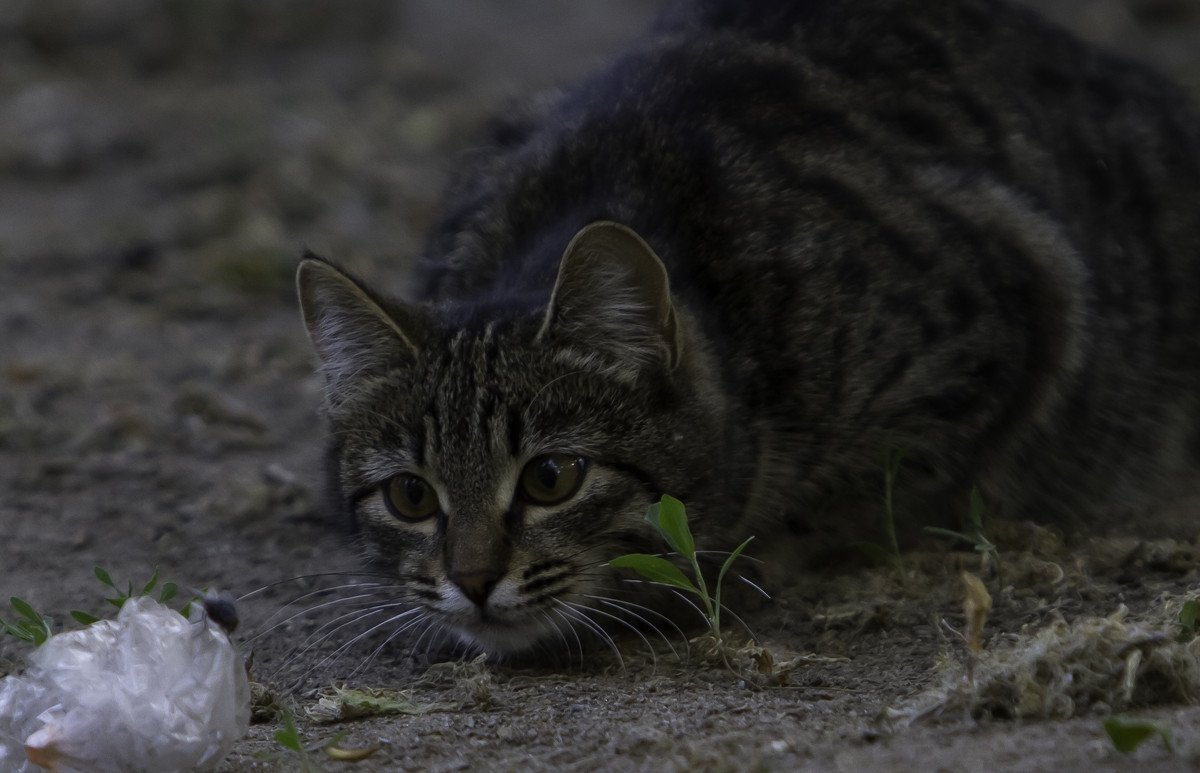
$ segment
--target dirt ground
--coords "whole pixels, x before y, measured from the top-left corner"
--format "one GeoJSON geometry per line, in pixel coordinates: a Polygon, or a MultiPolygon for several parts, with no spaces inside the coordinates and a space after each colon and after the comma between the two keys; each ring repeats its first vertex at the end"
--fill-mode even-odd
{"type": "MultiPolygon", "coordinates": [[[[341,748],[380,747],[355,767],[314,756],[322,770],[1055,770],[1124,770],[1131,764],[1105,737],[1101,722],[1113,710],[1156,719],[1171,727],[1175,753],[1152,741],[1132,754],[1143,769],[1190,770],[1200,758],[1200,681],[1189,670],[1195,651],[1172,648],[1169,621],[1197,586],[1198,542],[1136,539],[1060,535],[1021,524],[996,525],[1003,577],[940,540],[905,556],[900,569],[849,564],[787,575],[774,563],[762,575],[773,600],[734,599],[733,607],[787,673],[739,675],[709,664],[676,633],[621,638],[619,655],[602,649],[555,664],[511,665],[453,662],[394,643],[375,653],[378,637],[349,644],[351,628],[297,654],[291,651],[348,606],[320,609],[273,629],[285,604],[344,578],[312,575],[355,570],[355,555],[328,523],[320,506],[318,390],[292,293],[292,272],[302,247],[331,256],[383,285],[399,289],[450,165],[484,119],[513,96],[576,78],[642,28],[656,4],[637,0],[423,0],[328,3],[318,0],[20,0],[0,5],[0,598],[19,595],[69,628],[68,609],[104,613],[95,565],[119,579],[145,580],[155,566],[182,585],[223,587],[243,596],[240,631],[256,678],[297,714],[304,737],[314,746],[344,732],[341,748]],[[1071,625],[1118,626],[1112,667],[1054,669],[1050,656],[1034,665],[1033,682],[1061,682],[1057,698],[1023,703],[1021,682],[996,664],[1034,648],[1036,632],[1071,625]],[[996,675],[998,693],[972,703],[951,698],[967,663],[960,571],[983,575],[995,602],[974,676],[996,675]],[[309,716],[320,690],[334,682],[400,690],[425,713],[327,723],[309,716]],[[1147,671],[1167,651],[1185,659],[1175,672],[1147,671]],[[1071,693],[1092,676],[1115,687],[1071,693]],[[1124,604],[1128,617],[1103,623],[1124,604]]],[[[1043,9],[1093,39],[1150,62],[1200,94],[1200,0],[1054,0],[1043,9]]],[[[281,720],[265,712],[219,770],[299,770],[301,764],[272,741],[281,720]]],[[[0,640],[0,673],[18,669],[26,644],[0,640]]]]}

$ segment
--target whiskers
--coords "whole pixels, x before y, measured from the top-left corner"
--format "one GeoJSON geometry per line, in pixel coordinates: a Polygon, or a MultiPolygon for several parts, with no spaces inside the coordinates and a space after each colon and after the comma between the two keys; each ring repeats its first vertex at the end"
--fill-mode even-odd
{"type": "Polygon", "coordinates": [[[595,611],[585,605],[560,599],[554,599],[555,608],[551,611],[557,619],[574,636],[582,665],[585,655],[585,651],[582,640],[579,636],[579,631],[583,630],[595,637],[606,645],[615,656],[622,669],[625,669],[625,662],[615,641],[609,633],[590,616],[589,612],[595,611]]]}
{"type": "Polygon", "coordinates": [[[305,585],[333,580],[350,580],[310,590],[292,599],[274,611],[246,641],[253,645],[257,661],[277,662],[261,678],[276,683],[285,682],[288,693],[298,689],[317,674],[328,675],[335,679],[352,679],[377,663],[383,654],[401,638],[414,633],[419,641],[437,633],[438,625],[424,609],[413,601],[409,592],[392,577],[363,575],[355,573],[327,573],[297,577],[264,587],[243,596],[239,601],[245,601],[267,591],[291,584],[305,585]],[[348,658],[353,658],[349,667],[338,667],[348,658]]]}
{"type": "MultiPolygon", "coordinates": [[[[252,609],[268,603],[262,596],[282,597],[245,640],[254,647],[259,677],[291,692],[316,679],[346,680],[394,667],[413,668],[416,653],[432,653],[444,658],[475,655],[488,650],[491,660],[516,665],[556,664],[595,667],[614,663],[625,671],[645,663],[656,669],[661,655],[680,663],[688,658],[688,628],[701,629],[705,617],[695,600],[671,587],[617,574],[592,550],[541,562],[527,569],[522,585],[492,619],[481,614],[475,622],[465,621],[463,609],[444,609],[435,578],[416,575],[329,573],[296,577],[258,589],[238,600],[252,609]]],[[[723,605],[723,613],[749,632],[743,619],[723,605]]]]}
{"type": "Polygon", "coordinates": [[[607,567],[607,560],[597,560],[578,570],[576,575],[579,580],[598,579],[589,591],[578,593],[574,599],[555,598],[553,613],[559,622],[559,638],[567,649],[579,653],[581,664],[587,652],[580,634],[599,643],[611,652],[620,666],[625,669],[626,663],[615,634],[624,631],[640,640],[653,665],[657,667],[660,642],[677,662],[685,661],[687,656],[687,636],[671,616],[644,602],[646,595],[641,589],[635,591],[623,581],[614,585],[612,572],[607,567]],[[563,628],[575,639],[572,648],[563,628]]]}

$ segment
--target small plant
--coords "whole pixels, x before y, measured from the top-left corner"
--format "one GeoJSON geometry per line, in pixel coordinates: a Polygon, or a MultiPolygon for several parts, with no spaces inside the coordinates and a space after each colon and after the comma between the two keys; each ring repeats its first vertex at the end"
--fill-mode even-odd
{"type": "Polygon", "coordinates": [[[1114,717],[1104,721],[1104,730],[1118,751],[1127,754],[1131,753],[1143,742],[1156,735],[1160,737],[1165,748],[1170,755],[1175,753],[1172,745],[1170,728],[1163,723],[1153,720],[1124,717],[1114,717]]]}
{"type": "MultiPolygon", "coordinates": [[[[38,613],[28,602],[12,596],[10,603],[20,617],[10,624],[0,617],[0,630],[21,640],[40,646],[51,636],[52,618],[38,613]]],[[[97,566],[93,572],[99,581],[116,591],[116,597],[105,599],[119,609],[129,598],[150,594],[157,588],[159,589],[158,600],[164,604],[179,594],[177,584],[168,582],[159,586],[159,571],[156,567],[150,579],[141,588],[137,593],[131,580],[124,591],[116,585],[107,571],[97,566]]],[[[84,625],[90,625],[101,620],[95,616],[75,609],[69,613],[74,620],[84,625]]],[[[187,618],[191,601],[180,612],[187,618]]]]}
{"type": "Polygon", "coordinates": [[[282,747],[295,753],[300,758],[300,769],[305,773],[317,773],[319,769],[318,765],[310,758],[304,745],[303,739],[296,726],[292,713],[284,708],[283,715],[284,729],[274,732],[274,740],[282,747]]]}
{"type": "Polygon", "coordinates": [[[890,446],[884,451],[882,468],[884,475],[883,503],[884,507],[883,529],[887,543],[886,547],[874,542],[860,541],[852,543],[851,547],[855,548],[875,566],[891,566],[902,570],[902,562],[896,529],[893,494],[895,483],[904,455],[903,450],[890,446]]]}
{"type": "Polygon", "coordinates": [[[971,524],[970,532],[966,533],[937,527],[925,527],[925,532],[947,537],[973,545],[974,550],[986,556],[994,564],[998,576],[1002,577],[1000,560],[997,546],[986,536],[983,526],[983,517],[986,509],[980,492],[977,487],[973,487],[970,494],[969,509],[968,517],[971,524]]]}
{"type": "MultiPolygon", "coordinates": [[[[178,586],[171,582],[164,583],[159,587],[159,568],[155,567],[152,576],[141,588],[140,592],[136,592],[132,581],[128,581],[125,591],[116,585],[107,571],[100,567],[96,567],[93,572],[98,580],[116,592],[116,597],[106,598],[109,603],[120,609],[128,599],[138,596],[150,595],[157,587],[159,588],[158,601],[165,604],[178,595],[178,586]]],[[[97,622],[99,618],[78,610],[70,612],[71,617],[79,623],[87,625],[97,622]]],[[[181,610],[181,614],[187,617],[191,601],[181,610]]]]}
{"type": "Polygon", "coordinates": [[[21,640],[32,644],[36,647],[41,645],[50,637],[52,622],[50,617],[40,614],[28,602],[16,597],[10,597],[10,604],[19,616],[12,624],[0,617],[0,625],[4,632],[21,640]]]}
{"type": "Polygon", "coordinates": [[[1179,616],[1180,631],[1176,640],[1183,643],[1193,640],[1200,631],[1200,601],[1191,598],[1183,604],[1179,616]]]}
{"type": "MultiPolygon", "coordinates": [[[[296,726],[293,714],[286,708],[282,710],[284,729],[274,732],[274,741],[285,749],[295,754],[300,760],[299,770],[303,773],[319,773],[322,767],[308,754],[303,737],[296,726]]],[[[345,748],[338,745],[349,733],[341,732],[324,742],[321,748],[327,757],[334,760],[346,762],[356,762],[364,760],[383,748],[383,743],[378,743],[367,747],[355,748],[345,748]]],[[[284,755],[264,753],[254,755],[261,759],[269,759],[282,760],[284,755]]]]}
{"type": "Polygon", "coordinates": [[[660,502],[649,506],[645,520],[657,530],[674,552],[686,559],[691,565],[694,582],[672,563],[661,556],[638,553],[621,556],[609,562],[612,567],[632,569],[653,582],[664,584],[692,594],[699,598],[714,641],[720,646],[721,641],[721,596],[723,579],[731,565],[754,537],[748,538],[730,553],[719,570],[713,593],[709,592],[696,552],[694,540],[687,523],[685,506],[677,499],[664,495],[660,502]]]}

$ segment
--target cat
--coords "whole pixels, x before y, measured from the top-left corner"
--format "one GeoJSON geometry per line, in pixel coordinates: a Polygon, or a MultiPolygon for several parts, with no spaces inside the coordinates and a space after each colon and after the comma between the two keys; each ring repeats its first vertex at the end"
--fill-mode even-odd
{"type": "Polygon", "coordinates": [[[885,455],[904,454],[894,496],[930,522],[964,510],[972,486],[1007,516],[1095,525],[1161,504],[1196,465],[1200,344],[1200,124],[1177,89],[1149,71],[1097,51],[1025,9],[1000,0],[700,0],[673,4],[632,48],[582,85],[503,115],[454,179],[420,259],[414,301],[386,298],[323,259],[309,254],[297,270],[303,317],[327,384],[330,486],[337,508],[357,526],[411,611],[394,624],[501,656],[558,649],[653,613],[653,589],[626,580],[606,563],[623,552],[665,550],[643,521],[647,507],[667,493],[682,499],[700,545],[726,549],[747,535],[839,525],[873,536],[874,515],[849,520],[821,505],[866,488],[876,497],[885,455]]]}

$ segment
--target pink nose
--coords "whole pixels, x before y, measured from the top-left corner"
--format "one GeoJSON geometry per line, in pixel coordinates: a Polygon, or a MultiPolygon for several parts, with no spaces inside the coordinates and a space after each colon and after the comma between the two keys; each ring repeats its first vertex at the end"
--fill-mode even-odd
{"type": "Polygon", "coordinates": [[[491,592],[504,573],[499,570],[488,569],[476,571],[450,571],[448,575],[450,580],[459,587],[465,596],[480,608],[484,607],[491,592]]]}

